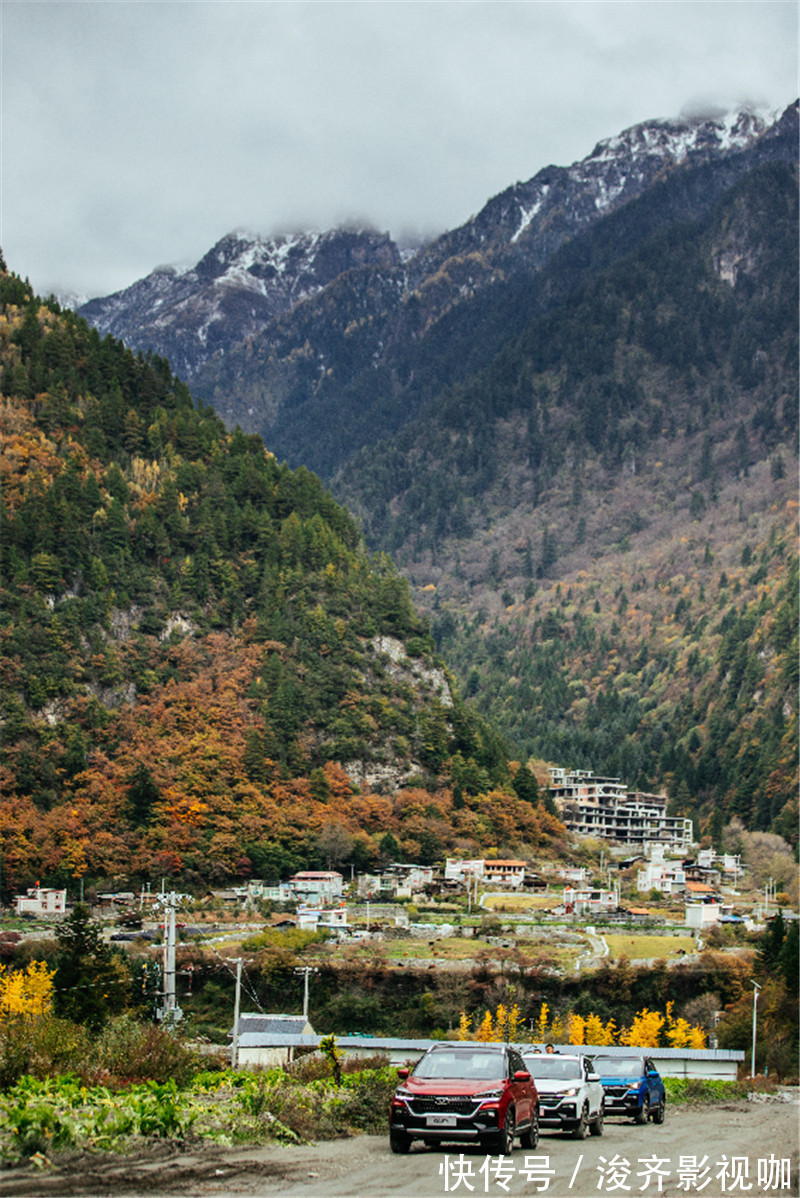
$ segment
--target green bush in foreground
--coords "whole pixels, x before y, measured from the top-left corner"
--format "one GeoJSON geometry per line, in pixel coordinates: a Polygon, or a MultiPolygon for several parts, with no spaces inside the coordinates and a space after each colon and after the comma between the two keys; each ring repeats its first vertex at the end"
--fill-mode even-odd
{"type": "MultiPolygon", "coordinates": [[[[41,1079],[26,1075],[0,1096],[0,1158],[14,1160],[67,1149],[126,1151],[142,1139],[167,1138],[183,1141],[187,1135],[220,1143],[298,1142],[336,1138],[362,1133],[385,1133],[389,1101],[397,1081],[395,1069],[385,1066],[343,1072],[340,1086],[329,1075],[300,1080],[280,1068],[258,1071],[225,1071],[199,1073],[191,1083],[180,1087],[176,1081],[137,1083],[118,1089],[97,1085],[87,1086],[76,1076],[41,1079]]],[[[316,1072],[305,1065],[304,1073],[316,1072]]]]}
{"type": "Polygon", "coordinates": [[[775,1088],[772,1084],[763,1085],[762,1079],[757,1079],[755,1085],[747,1080],[728,1081],[717,1079],[689,1078],[663,1078],[668,1101],[673,1104],[690,1103],[723,1103],[727,1101],[736,1101],[746,1098],[749,1092],[755,1089],[762,1090],[775,1088]]]}

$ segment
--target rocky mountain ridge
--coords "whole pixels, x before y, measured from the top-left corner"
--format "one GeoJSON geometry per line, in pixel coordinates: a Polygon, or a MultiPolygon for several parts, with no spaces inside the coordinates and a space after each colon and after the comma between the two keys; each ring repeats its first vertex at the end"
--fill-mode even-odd
{"type": "MultiPolygon", "coordinates": [[[[624,205],[675,169],[761,146],[764,152],[796,123],[796,112],[789,108],[778,120],[748,110],[719,118],[647,121],[599,143],[587,158],[568,167],[548,166],[524,183],[516,183],[488,201],[478,215],[412,254],[402,253],[389,235],[353,228],[266,238],[234,232],[223,238],[193,268],[161,267],[129,288],[82,305],[77,311],[102,332],[110,332],[133,348],[166,356],[178,374],[189,379],[251,338],[267,337],[279,351],[287,317],[300,303],[317,298],[336,281],[354,274],[353,283],[366,297],[360,305],[359,320],[403,319],[423,297],[426,323],[436,319],[451,306],[507,272],[539,270],[561,245],[602,217],[624,205]],[[390,289],[378,288],[379,307],[372,307],[370,276],[375,271],[392,276],[390,289]]],[[[246,406],[234,401],[222,417],[260,431],[257,402],[249,420],[246,406]]],[[[368,347],[368,357],[379,361],[387,347],[387,336],[368,347]]]]}
{"type": "Polygon", "coordinates": [[[102,333],[111,333],[135,349],[150,350],[168,358],[179,375],[190,376],[213,355],[254,335],[276,316],[320,292],[330,282],[349,270],[371,266],[399,266],[401,254],[388,236],[371,231],[342,228],[325,232],[314,231],[266,238],[237,231],[222,238],[192,269],[164,265],[122,292],[89,301],[78,312],[102,333]]]}

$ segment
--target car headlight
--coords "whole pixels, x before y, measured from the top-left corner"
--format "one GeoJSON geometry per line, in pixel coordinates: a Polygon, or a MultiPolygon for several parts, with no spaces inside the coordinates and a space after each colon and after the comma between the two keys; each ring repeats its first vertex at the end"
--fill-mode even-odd
{"type": "Polygon", "coordinates": [[[405,1088],[401,1087],[395,1091],[394,1097],[400,1099],[406,1099],[411,1098],[414,1096],[413,1092],[405,1088]]]}
{"type": "Polygon", "coordinates": [[[497,1089],[490,1090],[474,1095],[475,1099],[482,1102],[492,1100],[499,1100],[503,1094],[503,1090],[499,1088],[497,1089]]]}
{"type": "Polygon", "coordinates": [[[565,1097],[568,1096],[576,1096],[579,1092],[579,1087],[573,1087],[565,1090],[561,1092],[561,1095],[565,1097]]]}

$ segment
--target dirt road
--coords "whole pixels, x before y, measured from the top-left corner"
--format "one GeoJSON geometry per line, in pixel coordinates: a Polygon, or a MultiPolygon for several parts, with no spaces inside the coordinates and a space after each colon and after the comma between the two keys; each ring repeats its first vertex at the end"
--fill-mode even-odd
{"type": "Polygon", "coordinates": [[[516,1148],[511,1158],[492,1158],[456,1147],[430,1151],[416,1144],[408,1156],[393,1156],[384,1137],[365,1136],[301,1147],[233,1148],[190,1146],[181,1152],[164,1144],[136,1157],[75,1155],[59,1159],[51,1167],[4,1170],[0,1175],[0,1192],[7,1198],[132,1198],[172,1198],[179,1195],[200,1198],[264,1198],[273,1194],[309,1198],[437,1198],[441,1195],[534,1195],[542,1192],[553,1198],[593,1198],[602,1194],[718,1198],[729,1194],[759,1198],[798,1195],[798,1121],[800,1109],[796,1103],[737,1103],[718,1107],[672,1108],[663,1126],[638,1126],[622,1121],[607,1122],[604,1136],[580,1142],[545,1132],[535,1153],[516,1148]]]}

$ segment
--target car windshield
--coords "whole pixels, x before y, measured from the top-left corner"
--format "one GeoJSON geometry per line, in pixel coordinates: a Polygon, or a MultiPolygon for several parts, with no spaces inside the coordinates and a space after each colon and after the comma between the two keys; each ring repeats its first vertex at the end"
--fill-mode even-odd
{"type": "Polygon", "coordinates": [[[418,1078],[497,1079],[504,1077],[506,1072],[503,1056],[499,1053],[482,1051],[469,1052],[444,1051],[431,1053],[423,1057],[414,1070],[413,1075],[418,1078]]]}
{"type": "Polygon", "coordinates": [[[578,1079],[582,1077],[582,1071],[580,1061],[560,1059],[554,1055],[533,1054],[524,1056],[524,1061],[534,1079],[578,1079]]]}
{"type": "Polygon", "coordinates": [[[616,1076],[620,1077],[631,1076],[641,1076],[644,1072],[643,1058],[609,1058],[596,1058],[594,1064],[595,1071],[602,1076],[616,1076]]]}

